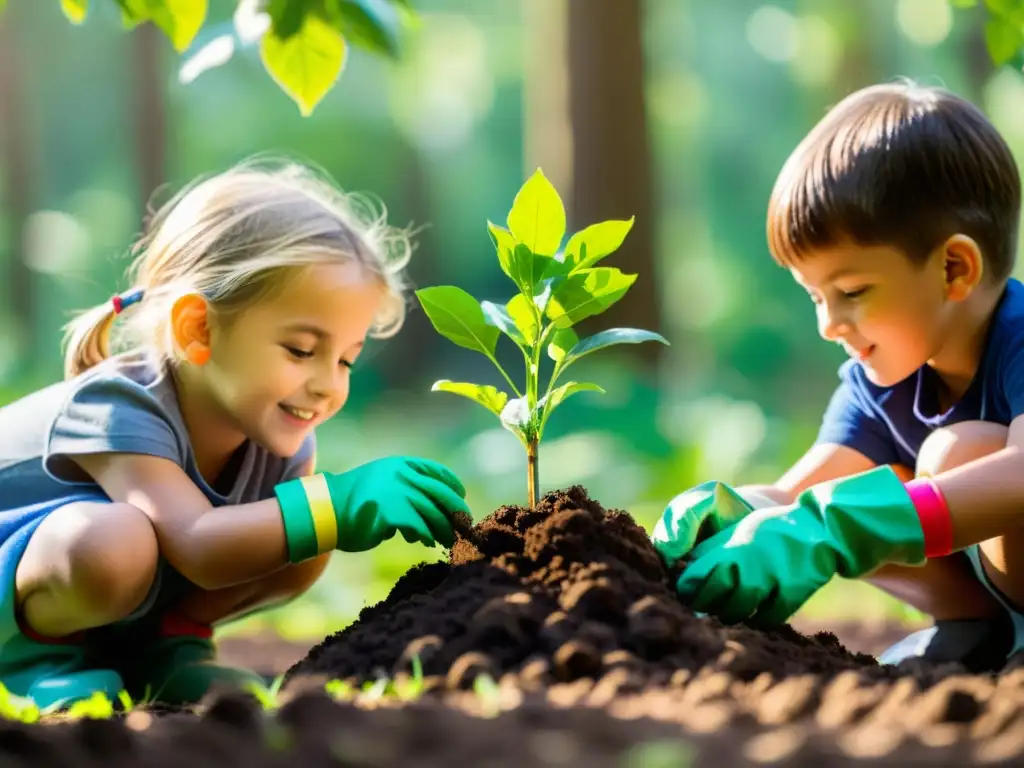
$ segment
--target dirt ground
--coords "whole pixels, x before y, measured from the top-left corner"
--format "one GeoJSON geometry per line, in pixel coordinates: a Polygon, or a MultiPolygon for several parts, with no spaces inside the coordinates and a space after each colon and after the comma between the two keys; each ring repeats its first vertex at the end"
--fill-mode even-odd
{"type": "Polygon", "coordinates": [[[448,562],[422,565],[403,575],[385,601],[364,610],[357,622],[308,650],[279,642],[237,638],[223,642],[222,657],[272,673],[287,667],[283,709],[265,717],[244,697],[213,697],[194,714],[157,717],[135,712],[124,722],[0,728],[0,765],[173,765],[344,766],[525,765],[662,767],[681,765],[1024,765],[1024,667],[994,675],[970,675],[955,665],[939,668],[917,663],[882,668],[871,656],[899,636],[897,628],[837,627],[837,634],[785,627],[768,633],[696,616],[676,599],[670,576],[652,549],[646,533],[625,513],[605,511],[579,488],[548,495],[534,512],[508,506],[461,533],[448,562]],[[413,656],[423,662],[425,694],[413,704],[389,701],[358,705],[333,702],[322,693],[325,680],[341,678],[357,684],[383,675],[407,681],[413,656]],[[474,681],[488,679],[495,685],[474,691],[474,681]]]}

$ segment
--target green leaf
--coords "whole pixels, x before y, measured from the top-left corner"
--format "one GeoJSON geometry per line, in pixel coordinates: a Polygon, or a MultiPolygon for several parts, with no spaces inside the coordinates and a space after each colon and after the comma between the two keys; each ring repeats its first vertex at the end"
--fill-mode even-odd
{"type": "Polygon", "coordinates": [[[335,26],[350,43],[371,51],[384,54],[394,58],[399,54],[399,43],[400,21],[394,8],[384,0],[328,0],[328,10],[335,26]]]}
{"type": "Polygon", "coordinates": [[[458,345],[493,357],[499,333],[499,329],[488,323],[480,303],[463,289],[453,286],[437,286],[417,290],[416,295],[436,330],[444,336],[458,345]]]}
{"type": "Polygon", "coordinates": [[[535,254],[553,257],[558,250],[565,232],[566,218],[564,206],[559,195],[539,168],[526,182],[517,193],[507,220],[509,229],[518,242],[524,244],[535,254]]]}
{"type": "Polygon", "coordinates": [[[500,417],[503,409],[508,399],[508,395],[489,385],[480,385],[462,382],[453,382],[449,380],[438,380],[432,387],[432,391],[444,391],[470,399],[480,404],[496,415],[500,417]]]}
{"type": "Polygon", "coordinates": [[[548,354],[551,359],[557,362],[563,359],[569,351],[578,343],[579,339],[575,331],[571,328],[557,329],[547,347],[548,354]]]}
{"type": "Polygon", "coordinates": [[[539,331],[536,315],[531,306],[530,300],[524,294],[517,294],[506,305],[507,312],[527,342],[532,346],[537,342],[539,331]]]}
{"type": "MultiPolygon", "coordinates": [[[[61,0],[62,11],[72,24],[79,25],[85,21],[88,13],[88,0],[61,0]]],[[[0,10],[2,10],[3,2],[0,2],[0,10]]]]}
{"type": "Polygon", "coordinates": [[[150,19],[150,12],[147,4],[148,0],[115,0],[122,12],[122,20],[125,27],[132,28],[150,19]]]}
{"type": "Polygon", "coordinates": [[[1019,25],[1000,18],[992,18],[985,22],[984,32],[986,47],[995,65],[1000,66],[1007,63],[1015,57],[1024,45],[1024,33],[1019,25]]]}
{"type": "Polygon", "coordinates": [[[277,29],[272,27],[261,39],[261,57],[266,68],[276,82],[298,105],[303,116],[309,116],[334,84],[342,72],[346,61],[347,46],[341,34],[334,28],[314,14],[307,14],[297,32],[286,39],[279,36],[277,29]]]}
{"type": "Polygon", "coordinates": [[[313,10],[313,3],[318,0],[270,0],[266,10],[271,19],[271,26],[275,34],[282,40],[286,40],[299,32],[307,15],[313,10]]]}
{"type": "Polygon", "coordinates": [[[507,230],[488,221],[488,228],[489,234],[494,244],[500,265],[503,271],[507,276],[512,277],[511,266],[513,255],[516,245],[516,241],[513,235],[507,230]]]}
{"type": "Polygon", "coordinates": [[[588,268],[618,249],[633,226],[635,216],[627,220],[610,220],[592,225],[574,234],[570,239],[565,251],[564,263],[571,268],[588,268]]]}
{"type": "Polygon", "coordinates": [[[542,278],[547,274],[560,268],[559,264],[553,257],[536,254],[525,243],[518,243],[511,254],[508,263],[508,274],[523,293],[532,296],[536,294],[542,283],[542,278]]]}
{"type": "Polygon", "coordinates": [[[627,328],[613,328],[583,339],[570,348],[562,362],[562,370],[586,355],[606,347],[621,344],[635,344],[650,341],[657,341],[669,346],[668,341],[658,333],[641,329],[627,328]]]}
{"type": "Polygon", "coordinates": [[[567,278],[555,292],[547,307],[546,313],[550,320],[559,328],[567,328],[588,317],[600,314],[622,298],[636,279],[637,274],[625,274],[616,268],[601,268],[580,270],[567,278]]]}
{"type": "Polygon", "coordinates": [[[991,13],[996,16],[1001,16],[1009,20],[1019,19],[1024,9],[1020,0],[984,0],[984,4],[991,13]]]}
{"type": "Polygon", "coordinates": [[[527,342],[523,333],[519,328],[507,309],[503,306],[487,301],[481,301],[480,305],[488,322],[503,332],[514,341],[521,346],[525,345],[527,342]]]}
{"type": "Polygon", "coordinates": [[[605,390],[596,384],[588,383],[569,382],[558,387],[545,396],[539,405],[546,408],[546,414],[550,414],[555,408],[569,397],[574,394],[585,391],[593,391],[604,394],[605,390]]]}
{"type": "Polygon", "coordinates": [[[949,0],[950,4],[954,7],[964,9],[974,8],[977,4],[977,0],[949,0]]]}
{"type": "Polygon", "coordinates": [[[122,11],[122,16],[126,26],[133,27],[146,21],[151,21],[161,29],[171,42],[176,51],[180,53],[188,49],[205,22],[208,11],[208,0],[116,0],[122,11]]]}

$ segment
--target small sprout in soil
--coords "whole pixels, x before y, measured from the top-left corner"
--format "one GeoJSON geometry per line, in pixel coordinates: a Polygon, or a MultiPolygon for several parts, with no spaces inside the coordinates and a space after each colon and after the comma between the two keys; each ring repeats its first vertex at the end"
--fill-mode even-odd
{"type": "Polygon", "coordinates": [[[636,745],[629,752],[625,760],[624,768],[685,768],[694,764],[695,755],[692,747],[685,742],[674,740],[661,740],[648,742],[636,745]]]}
{"type": "Polygon", "coordinates": [[[355,689],[344,680],[336,679],[327,682],[324,687],[325,693],[336,701],[349,701],[353,699],[355,695],[355,689]]]}
{"type": "Polygon", "coordinates": [[[362,687],[362,694],[365,699],[371,701],[376,701],[384,698],[389,690],[390,682],[387,677],[382,676],[373,681],[366,680],[362,687]]]}
{"type": "Polygon", "coordinates": [[[134,707],[134,703],[130,694],[125,690],[121,690],[118,695],[118,700],[120,703],[124,713],[130,713],[134,707]]]}
{"type": "Polygon", "coordinates": [[[491,386],[443,379],[434,383],[433,391],[444,391],[472,399],[495,414],[520,440],[527,452],[527,486],[529,507],[536,506],[539,480],[538,447],[551,413],[569,397],[582,391],[605,392],[595,383],[568,381],[556,386],[566,369],[584,356],[611,345],[652,341],[669,343],[656,332],[631,328],[614,328],[580,339],[572,327],[581,321],[604,312],[623,297],[638,276],[596,264],[619,248],[632,226],[633,218],[595,223],[571,235],[564,249],[560,250],[566,231],[566,217],[563,201],[539,168],[518,191],[507,219],[507,229],[487,222],[501,268],[519,290],[505,305],[478,300],[457,286],[434,286],[415,291],[435,330],[459,346],[484,354],[499,370],[511,392],[491,386]],[[525,376],[522,391],[499,363],[494,352],[500,333],[509,337],[523,353],[525,376]],[[545,349],[554,364],[544,393],[540,388],[541,357],[545,349]]]}
{"type": "Polygon", "coordinates": [[[374,701],[394,698],[404,702],[414,701],[422,696],[424,689],[424,679],[422,662],[418,655],[414,655],[411,660],[412,676],[403,675],[392,680],[383,674],[375,680],[366,680],[358,691],[346,681],[335,679],[327,682],[324,687],[325,692],[336,701],[349,701],[359,699],[374,701]]]}
{"type": "Polygon", "coordinates": [[[89,698],[74,702],[68,709],[67,718],[72,720],[85,718],[92,719],[110,719],[114,714],[114,707],[113,703],[106,694],[100,691],[96,691],[89,698]]]}
{"type": "Polygon", "coordinates": [[[497,717],[500,712],[500,695],[499,688],[492,676],[486,673],[482,673],[473,680],[473,689],[481,705],[485,717],[497,717]]]}
{"type": "Polygon", "coordinates": [[[269,687],[255,682],[250,682],[245,685],[245,690],[254,696],[265,711],[274,710],[279,707],[279,695],[280,689],[284,681],[284,673],[275,678],[269,687]]]}
{"type": "Polygon", "coordinates": [[[38,722],[42,714],[39,708],[32,699],[19,696],[8,691],[6,687],[0,684],[0,715],[3,719],[21,722],[26,724],[38,722]]]}

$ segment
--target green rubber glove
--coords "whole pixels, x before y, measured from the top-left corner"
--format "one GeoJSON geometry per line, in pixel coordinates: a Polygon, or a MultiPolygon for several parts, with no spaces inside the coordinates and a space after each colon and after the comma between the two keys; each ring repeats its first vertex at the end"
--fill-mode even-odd
{"type": "Polygon", "coordinates": [[[904,486],[891,467],[882,466],[854,476],[819,484],[803,492],[794,504],[757,510],[694,549],[693,559],[677,581],[677,592],[694,610],[714,614],[728,624],[744,620],[761,627],[782,624],[836,574],[848,578],[857,578],[888,562],[918,566],[925,562],[924,537],[918,514],[904,486]]]}
{"type": "Polygon", "coordinates": [[[706,481],[680,494],[670,501],[654,529],[651,538],[654,548],[670,568],[693,549],[697,544],[735,524],[755,509],[766,506],[774,506],[775,502],[759,494],[738,491],[725,483],[716,481],[706,481]]]}
{"type": "Polygon", "coordinates": [[[297,563],[335,549],[350,552],[370,550],[399,532],[407,542],[419,542],[431,548],[437,542],[448,548],[455,542],[451,519],[456,512],[469,514],[463,485],[449,469],[433,461],[411,457],[392,457],[372,461],[341,474],[320,473],[287,481],[274,488],[281,507],[288,547],[289,562],[297,563]]]}

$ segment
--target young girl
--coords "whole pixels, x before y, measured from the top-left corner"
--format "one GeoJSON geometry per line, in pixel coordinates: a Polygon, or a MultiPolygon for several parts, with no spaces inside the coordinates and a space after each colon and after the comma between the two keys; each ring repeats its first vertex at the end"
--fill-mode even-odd
{"type": "Polygon", "coordinates": [[[468,513],[461,483],[448,469],[428,460],[402,457],[377,460],[340,474],[314,473],[314,429],[342,409],[348,395],[350,373],[366,338],[395,334],[405,317],[400,273],[409,255],[408,242],[378,219],[359,220],[350,201],[302,167],[245,164],[191,186],[158,212],[131,266],[132,289],[76,318],[69,326],[65,380],[0,409],[0,643],[0,683],[44,707],[61,707],[101,690],[112,697],[123,689],[167,702],[196,702],[213,683],[243,684],[255,674],[215,665],[210,625],[297,597],[321,576],[332,550],[363,551],[401,532],[406,541],[451,546],[453,513],[468,513]],[[110,357],[108,338],[115,329],[126,351],[110,357]]]}

